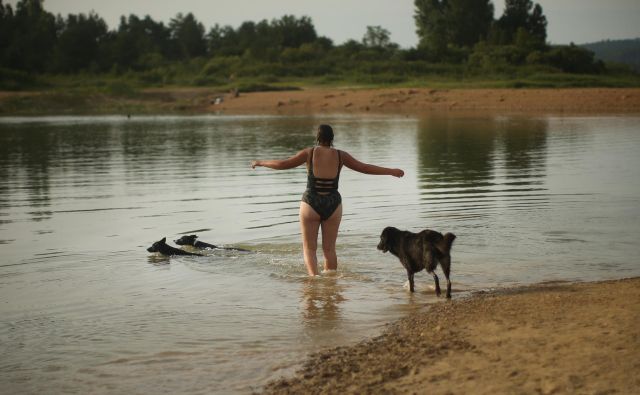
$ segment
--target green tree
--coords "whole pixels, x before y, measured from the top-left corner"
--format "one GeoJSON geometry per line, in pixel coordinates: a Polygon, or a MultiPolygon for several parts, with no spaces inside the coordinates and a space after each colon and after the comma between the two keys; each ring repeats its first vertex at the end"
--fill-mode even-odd
{"type": "Polygon", "coordinates": [[[506,0],[503,14],[496,23],[496,27],[498,31],[493,33],[493,42],[496,44],[513,44],[518,38],[518,30],[522,28],[539,46],[543,46],[546,41],[546,33],[547,21],[539,4],[535,4],[530,0],[506,0]]]}
{"type": "Polygon", "coordinates": [[[280,40],[280,45],[285,48],[297,48],[306,43],[312,43],[318,38],[312,21],[310,17],[305,16],[298,18],[292,15],[284,15],[284,16],[271,22],[271,26],[275,31],[280,40]]]}
{"type": "MultiPolygon", "coordinates": [[[[16,5],[16,9],[10,24],[10,37],[5,50],[5,62],[8,67],[28,71],[42,71],[46,70],[57,40],[57,29],[54,15],[44,10],[42,0],[20,0],[16,5]]],[[[4,19],[11,13],[8,7],[3,9],[4,19]]]]}
{"type": "Polygon", "coordinates": [[[398,46],[390,41],[390,32],[386,29],[379,26],[367,26],[366,28],[367,30],[362,40],[363,45],[369,48],[386,49],[396,47],[398,46]]]}
{"type": "Polygon", "coordinates": [[[414,0],[415,10],[414,18],[417,30],[416,31],[419,38],[419,47],[423,49],[434,59],[440,59],[444,57],[447,47],[447,37],[446,0],[414,0]]]}
{"type": "Polygon", "coordinates": [[[205,29],[203,25],[197,21],[192,12],[185,15],[178,13],[175,18],[171,19],[169,26],[172,38],[175,42],[177,46],[179,56],[184,59],[188,59],[200,56],[205,56],[207,47],[204,35],[205,29]]]}
{"type": "Polygon", "coordinates": [[[478,42],[485,39],[493,21],[494,7],[490,0],[449,0],[448,4],[447,13],[448,35],[447,39],[449,44],[453,44],[454,46],[470,48],[478,42]]]}
{"type": "Polygon", "coordinates": [[[490,0],[414,0],[415,12],[414,17],[420,42],[420,46],[429,52],[437,59],[442,59],[449,47],[460,48],[469,48],[486,37],[493,20],[493,5],[490,0]]]}
{"type": "Polygon", "coordinates": [[[121,17],[119,26],[117,32],[110,34],[110,39],[105,40],[105,52],[108,59],[107,64],[116,64],[120,68],[125,70],[130,69],[134,69],[141,70],[149,67],[144,60],[152,57],[166,59],[179,59],[177,45],[171,39],[169,29],[161,22],[155,22],[149,15],[142,19],[135,15],[129,15],[129,18],[121,17]]]}
{"type": "Polygon", "coordinates": [[[68,72],[73,72],[89,68],[93,63],[97,68],[101,45],[107,39],[107,26],[104,20],[94,13],[88,15],[80,14],[77,15],[69,14],[65,21],[56,46],[54,58],[54,66],[57,71],[68,72]]]}
{"type": "Polygon", "coordinates": [[[208,51],[209,54],[213,56],[234,56],[241,55],[245,49],[240,47],[238,35],[232,26],[227,25],[222,27],[216,24],[210,30],[206,36],[208,51]]]}
{"type": "Polygon", "coordinates": [[[14,28],[13,24],[13,20],[14,16],[12,7],[9,5],[3,5],[1,0],[0,1],[0,66],[7,66],[7,51],[12,41],[14,28]]]}

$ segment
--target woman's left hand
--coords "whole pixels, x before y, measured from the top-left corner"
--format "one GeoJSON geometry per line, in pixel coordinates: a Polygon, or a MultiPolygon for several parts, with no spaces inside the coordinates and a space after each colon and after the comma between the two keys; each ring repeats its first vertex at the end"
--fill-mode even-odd
{"type": "Polygon", "coordinates": [[[258,160],[255,160],[251,161],[251,168],[254,169],[255,169],[256,166],[260,166],[258,160]]]}

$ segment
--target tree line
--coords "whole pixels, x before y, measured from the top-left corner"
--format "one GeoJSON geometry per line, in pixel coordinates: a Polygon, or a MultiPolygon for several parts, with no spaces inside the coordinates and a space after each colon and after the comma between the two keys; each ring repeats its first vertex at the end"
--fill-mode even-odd
{"type": "Polygon", "coordinates": [[[389,31],[380,26],[368,26],[361,40],[352,39],[338,45],[328,38],[317,34],[311,18],[288,15],[270,21],[244,22],[237,27],[216,25],[208,29],[191,13],[179,13],[166,24],[150,17],[122,16],[116,29],[111,30],[97,13],[54,15],[45,9],[42,0],[19,0],[14,9],[0,0],[0,68],[32,73],[145,73],[147,82],[167,82],[167,70],[177,63],[195,64],[199,69],[198,77],[201,84],[215,84],[234,75],[313,76],[345,73],[384,74],[393,82],[393,75],[412,75],[435,70],[451,70],[437,65],[460,65],[467,70],[489,72],[525,65],[543,66],[556,71],[583,73],[596,73],[604,71],[604,64],[594,61],[593,53],[575,46],[549,46],[546,41],[547,20],[540,5],[528,0],[507,0],[503,15],[494,20],[494,6],[490,0],[415,0],[414,20],[419,40],[417,47],[404,49],[391,41],[389,31]]]}

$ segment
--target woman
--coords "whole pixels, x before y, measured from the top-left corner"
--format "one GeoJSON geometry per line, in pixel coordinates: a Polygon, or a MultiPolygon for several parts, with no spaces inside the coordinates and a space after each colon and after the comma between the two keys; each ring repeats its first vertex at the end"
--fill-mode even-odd
{"type": "Polygon", "coordinates": [[[315,147],[303,149],[293,156],[284,160],[256,160],[251,162],[251,168],[261,166],[279,170],[291,169],[306,163],[308,175],[307,188],[302,197],[299,214],[303,240],[304,261],[309,275],[314,276],[318,274],[316,252],[319,229],[322,228],[322,245],[325,262],[324,270],[337,270],[336,240],[342,215],[341,195],[338,191],[338,182],[342,165],[361,173],[377,175],[390,175],[401,178],[405,173],[400,169],[386,168],[360,162],[344,151],[338,150],[332,147],[334,135],[332,128],[328,125],[319,125],[317,133],[317,143],[315,147]]]}

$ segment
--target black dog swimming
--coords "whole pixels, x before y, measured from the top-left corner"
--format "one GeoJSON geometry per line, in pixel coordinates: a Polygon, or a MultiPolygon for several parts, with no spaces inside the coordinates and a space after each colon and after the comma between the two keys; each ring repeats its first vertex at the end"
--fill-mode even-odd
{"type": "Polygon", "coordinates": [[[153,245],[146,250],[149,252],[157,252],[163,255],[169,256],[180,255],[199,256],[203,255],[188,252],[168,245],[166,243],[166,237],[158,241],[153,243],[153,245]]]}
{"type": "Polygon", "coordinates": [[[385,252],[389,251],[398,258],[406,270],[410,285],[410,291],[414,293],[414,274],[424,269],[434,277],[436,289],[436,295],[440,296],[441,292],[438,278],[434,271],[439,263],[443,271],[447,281],[447,287],[446,298],[451,299],[451,283],[449,277],[450,273],[451,259],[450,252],[452,244],[456,237],[453,233],[442,234],[432,230],[424,230],[419,233],[414,233],[406,231],[402,231],[394,227],[387,227],[382,232],[377,249],[385,252]]]}
{"type": "Polygon", "coordinates": [[[197,235],[191,235],[187,236],[185,235],[178,239],[173,241],[179,245],[186,245],[201,249],[221,249],[234,251],[249,252],[249,250],[244,249],[240,248],[226,247],[221,247],[211,244],[203,242],[197,241],[197,235]]]}

